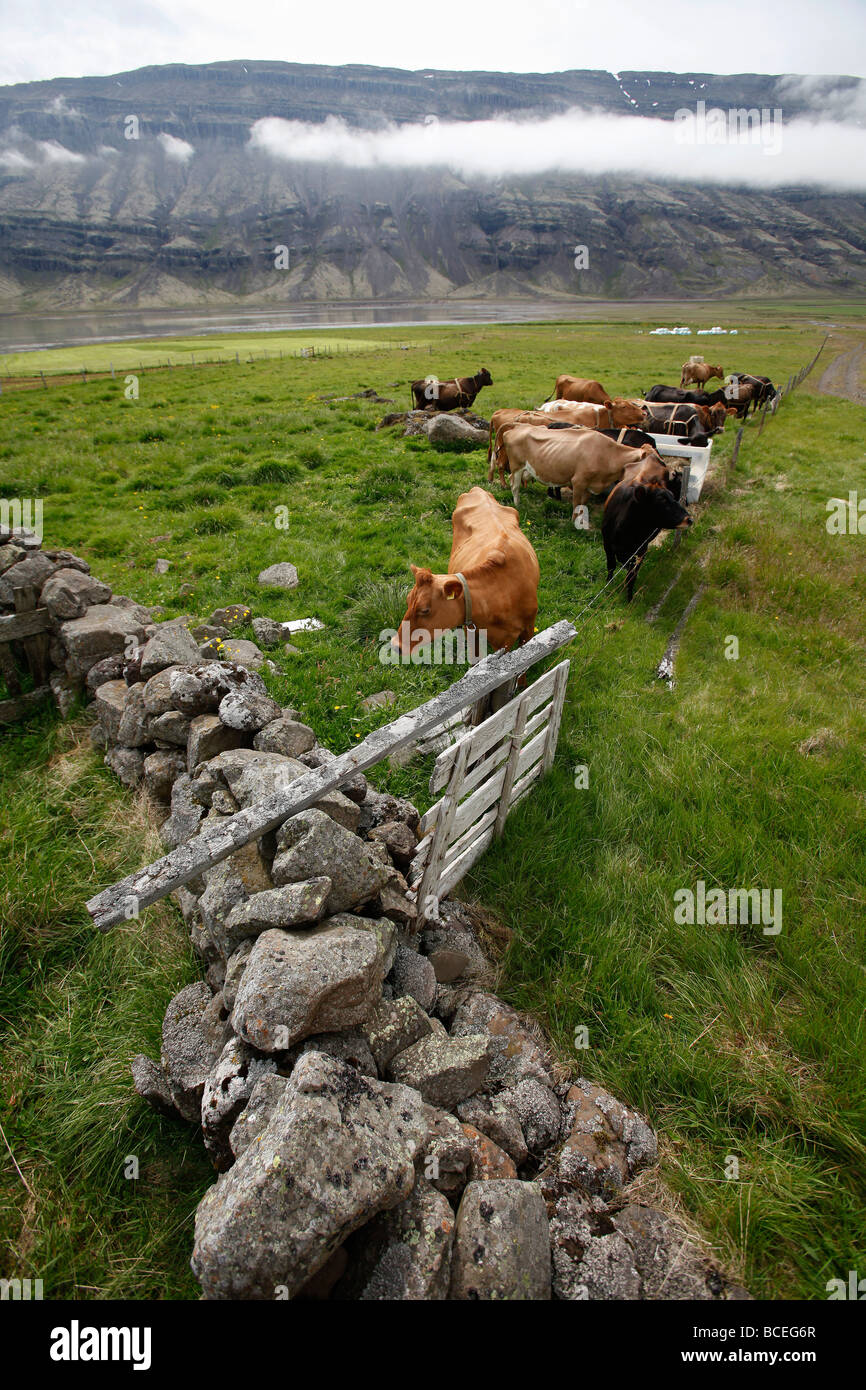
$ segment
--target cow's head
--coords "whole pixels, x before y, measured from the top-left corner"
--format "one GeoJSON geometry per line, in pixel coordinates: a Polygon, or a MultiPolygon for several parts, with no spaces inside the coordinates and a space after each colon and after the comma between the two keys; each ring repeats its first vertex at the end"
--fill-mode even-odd
{"type": "Polygon", "coordinates": [[[645,424],[651,417],[646,405],[635,400],[617,398],[607,404],[612,407],[612,425],[617,428],[628,427],[636,427],[645,424]]]}
{"type": "Polygon", "coordinates": [[[660,529],[685,529],[693,525],[692,520],[685,509],[673,494],[666,488],[651,484],[640,482],[634,486],[634,498],[641,506],[651,524],[660,529]]]}
{"type": "Polygon", "coordinates": [[[464,618],[463,587],[460,579],[452,575],[434,575],[430,570],[410,565],[415,581],[407,596],[407,609],[397,634],[392,638],[392,647],[401,652],[413,652],[433,639],[436,632],[455,628],[462,623],[464,618]]]}
{"type": "Polygon", "coordinates": [[[491,375],[486,367],[482,367],[476,377],[476,381],[478,381],[481,386],[493,385],[493,380],[491,375]]]}

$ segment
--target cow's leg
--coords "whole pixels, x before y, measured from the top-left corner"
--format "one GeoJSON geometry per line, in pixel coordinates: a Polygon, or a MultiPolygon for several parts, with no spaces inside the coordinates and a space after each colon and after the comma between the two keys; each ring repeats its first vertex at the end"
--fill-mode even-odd
{"type": "Polygon", "coordinates": [[[572,479],[572,523],[575,524],[578,511],[580,507],[588,506],[589,494],[589,490],[580,486],[576,478],[572,479]]]}
{"type": "Polygon", "coordinates": [[[613,545],[607,536],[603,533],[603,541],[607,564],[607,578],[608,582],[613,578],[617,565],[615,551],[613,545]]]}
{"type": "Polygon", "coordinates": [[[519,510],[519,498],[521,482],[524,469],[524,465],[520,465],[512,469],[511,478],[511,489],[515,508],[519,510]]]}

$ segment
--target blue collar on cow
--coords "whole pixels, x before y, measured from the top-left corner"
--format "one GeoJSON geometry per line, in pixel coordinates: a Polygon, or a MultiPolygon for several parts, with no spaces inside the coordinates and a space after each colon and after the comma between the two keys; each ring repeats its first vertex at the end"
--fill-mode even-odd
{"type": "Polygon", "coordinates": [[[457,572],[456,576],[460,581],[462,585],[465,608],[464,622],[463,626],[474,631],[475,625],[472,620],[472,605],[471,596],[467,581],[463,573],[457,572]]]}

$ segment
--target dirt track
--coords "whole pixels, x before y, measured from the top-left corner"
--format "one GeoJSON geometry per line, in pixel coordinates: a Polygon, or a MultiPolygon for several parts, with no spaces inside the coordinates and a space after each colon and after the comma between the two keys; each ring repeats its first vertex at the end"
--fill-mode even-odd
{"type": "Polygon", "coordinates": [[[866,357],[866,344],[861,343],[839,354],[825,370],[816,385],[816,389],[825,394],[840,396],[859,404],[866,405],[866,387],[864,387],[864,357],[866,357]]]}

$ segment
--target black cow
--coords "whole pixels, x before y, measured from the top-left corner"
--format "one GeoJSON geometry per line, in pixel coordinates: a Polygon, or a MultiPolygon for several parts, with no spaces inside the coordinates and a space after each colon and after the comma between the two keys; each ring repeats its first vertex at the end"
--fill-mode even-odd
{"type": "MultiPolygon", "coordinates": [[[[727,395],[727,404],[735,408],[739,418],[745,418],[750,408],[756,412],[759,408],[776,395],[777,389],[768,377],[735,372],[730,375],[737,382],[736,395],[727,395]]],[[[726,393],[731,391],[732,387],[726,387],[726,393]]]]}
{"type": "Polygon", "coordinates": [[[612,578],[618,565],[625,565],[627,570],[626,587],[627,601],[631,603],[636,576],[650,542],[660,530],[688,528],[693,523],[685,509],[669,490],[656,484],[632,483],[621,481],[610,493],[605,504],[602,533],[607,562],[608,582],[612,578]]]}
{"type": "Polygon", "coordinates": [[[413,381],[410,385],[414,408],[447,411],[457,408],[467,408],[472,406],[477,395],[484,386],[493,385],[493,380],[488,370],[483,367],[473,377],[457,378],[442,382],[434,375],[413,381]]]}
{"type": "Polygon", "coordinates": [[[705,447],[710,441],[699,412],[699,407],[693,404],[661,403],[647,403],[651,418],[648,428],[650,432],[668,434],[686,439],[688,443],[697,447],[705,447]]]}
{"type": "Polygon", "coordinates": [[[707,407],[718,403],[727,404],[727,400],[723,388],[711,392],[701,391],[691,391],[659,384],[652,387],[645,394],[646,402],[671,403],[688,403],[707,407]]]}

